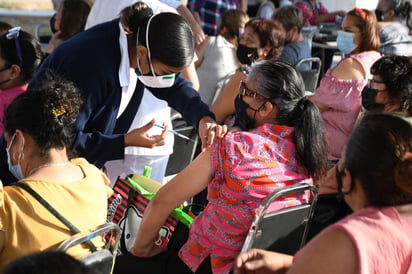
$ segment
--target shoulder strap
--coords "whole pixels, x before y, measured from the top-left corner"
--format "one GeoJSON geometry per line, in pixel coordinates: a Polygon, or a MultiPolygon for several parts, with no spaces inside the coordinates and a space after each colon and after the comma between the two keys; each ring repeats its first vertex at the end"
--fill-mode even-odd
{"type": "MultiPolygon", "coordinates": [[[[64,217],[58,212],[45,200],[35,191],[29,186],[20,182],[16,182],[11,184],[22,188],[30,194],[52,214],[71,230],[72,234],[76,234],[80,232],[80,230],[71,223],[64,217]]],[[[93,253],[97,250],[95,246],[92,242],[88,240],[86,243],[90,248],[93,253]]]]}

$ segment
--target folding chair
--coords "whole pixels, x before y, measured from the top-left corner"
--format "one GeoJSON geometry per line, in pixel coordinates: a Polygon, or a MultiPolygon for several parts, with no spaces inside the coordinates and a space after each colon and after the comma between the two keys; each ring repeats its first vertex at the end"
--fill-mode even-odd
{"type": "Polygon", "coordinates": [[[79,259],[81,261],[86,265],[96,270],[100,273],[105,274],[111,274],[114,264],[115,258],[117,254],[117,249],[119,238],[120,229],[117,224],[111,223],[105,223],[95,228],[90,231],[85,232],[81,232],[70,237],[58,246],[57,250],[65,252],[72,247],[79,244],[83,244],[87,241],[99,236],[103,236],[107,234],[111,235],[105,246],[103,248],[89,254],[79,259]]]}
{"type": "Polygon", "coordinates": [[[305,244],[309,228],[310,222],[312,218],[316,204],[318,194],[315,186],[306,184],[294,185],[278,189],[274,191],[266,197],[256,212],[256,216],[249,230],[241,252],[244,252],[252,248],[256,248],[261,249],[279,252],[292,255],[301,248],[305,244]],[[310,192],[309,203],[293,206],[275,211],[272,210],[273,206],[277,199],[285,195],[304,193],[310,192]]]}
{"type": "Polygon", "coordinates": [[[321,62],[320,58],[316,57],[312,57],[308,58],[305,58],[299,61],[296,65],[297,70],[301,73],[305,86],[305,91],[310,91],[308,92],[314,93],[316,89],[321,69],[321,62]]]}
{"type": "Polygon", "coordinates": [[[167,164],[165,176],[173,175],[176,174],[185,168],[193,160],[198,142],[198,134],[196,129],[188,124],[183,118],[180,118],[180,115],[175,115],[172,110],[172,119],[173,127],[174,131],[184,135],[192,140],[192,141],[175,136],[174,141],[173,152],[170,156],[167,164]]]}

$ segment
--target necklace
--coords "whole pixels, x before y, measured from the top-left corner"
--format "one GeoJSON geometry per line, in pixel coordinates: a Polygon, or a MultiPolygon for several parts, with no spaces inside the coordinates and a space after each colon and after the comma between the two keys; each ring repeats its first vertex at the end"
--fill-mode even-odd
{"type": "Polygon", "coordinates": [[[34,172],[42,168],[56,166],[64,166],[69,164],[71,162],[69,161],[65,161],[67,162],[57,163],[53,163],[41,165],[37,167],[34,168],[30,171],[28,176],[32,175],[34,172]]]}

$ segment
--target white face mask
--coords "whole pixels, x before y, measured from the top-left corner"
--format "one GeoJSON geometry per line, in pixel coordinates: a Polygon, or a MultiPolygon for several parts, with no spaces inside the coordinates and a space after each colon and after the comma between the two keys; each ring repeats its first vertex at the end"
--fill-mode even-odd
{"type": "MultiPolygon", "coordinates": [[[[153,15],[149,20],[147,24],[146,35],[146,42],[148,55],[148,59],[150,66],[152,75],[143,75],[140,66],[139,58],[137,58],[138,70],[137,74],[142,74],[137,76],[140,81],[146,86],[154,88],[167,88],[173,86],[175,79],[175,74],[169,74],[157,76],[154,71],[151,61],[151,59],[148,38],[149,26],[151,21],[155,15],[153,15]]],[[[139,34],[136,36],[139,37],[139,34]]]]}

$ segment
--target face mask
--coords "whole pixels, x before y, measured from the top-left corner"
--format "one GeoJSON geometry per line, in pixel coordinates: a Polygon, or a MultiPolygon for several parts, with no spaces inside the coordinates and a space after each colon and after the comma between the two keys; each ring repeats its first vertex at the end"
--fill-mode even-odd
{"type": "Polygon", "coordinates": [[[12,145],[16,135],[16,133],[15,132],[11,139],[9,147],[6,148],[6,150],[8,165],[9,171],[19,180],[23,179],[25,177],[24,176],[21,169],[20,162],[23,156],[24,145],[25,143],[24,136],[22,136],[22,148],[19,154],[18,159],[18,163],[15,165],[12,164],[11,158],[9,150],[11,146],[12,145]]]}
{"type": "Polygon", "coordinates": [[[237,50],[237,57],[239,61],[243,64],[247,65],[251,65],[252,62],[258,58],[258,55],[257,48],[252,48],[239,44],[237,50]]]}
{"type": "Polygon", "coordinates": [[[384,20],[383,15],[385,13],[379,10],[375,9],[375,14],[377,18],[377,21],[382,21],[384,20]]]}
{"type": "Polygon", "coordinates": [[[171,74],[156,76],[151,61],[150,51],[149,46],[148,38],[149,26],[151,21],[155,15],[153,15],[149,20],[147,24],[146,33],[146,42],[148,55],[148,59],[150,66],[151,72],[150,70],[149,75],[143,75],[142,71],[141,71],[139,59],[137,57],[138,71],[136,69],[136,73],[138,78],[145,86],[155,88],[167,88],[173,86],[175,79],[175,74],[171,74]]]}
{"type": "Polygon", "coordinates": [[[50,18],[49,25],[50,23],[50,28],[52,33],[55,34],[57,31],[55,27],[56,17],[57,14],[56,13],[50,18]]]}
{"type": "Polygon", "coordinates": [[[354,34],[354,33],[342,31],[340,31],[338,32],[337,41],[337,46],[339,50],[345,54],[349,54],[358,46],[353,42],[354,34]]]}
{"type": "Polygon", "coordinates": [[[281,0],[279,4],[280,7],[290,5],[292,5],[292,3],[288,0],[281,0]]]}
{"type": "Polygon", "coordinates": [[[371,111],[382,111],[384,106],[384,105],[376,103],[375,101],[375,97],[376,97],[378,91],[375,89],[370,88],[367,86],[365,86],[362,91],[362,105],[366,110],[371,111]]]}
{"type": "Polygon", "coordinates": [[[254,128],[256,123],[255,118],[257,112],[263,107],[264,103],[257,109],[250,107],[246,102],[245,103],[239,94],[235,99],[235,125],[239,127],[243,130],[248,130],[254,128]],[[248,108],[253,110],[254,114],[253,118],[249,117],[247,113],[248,108]]]}

